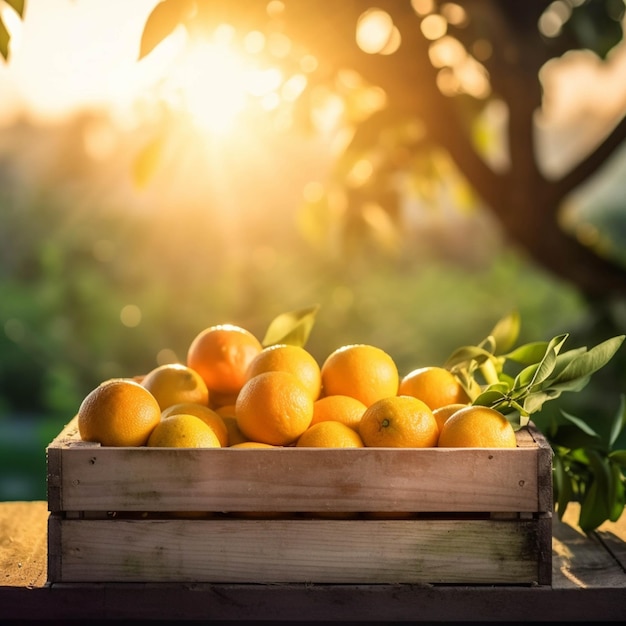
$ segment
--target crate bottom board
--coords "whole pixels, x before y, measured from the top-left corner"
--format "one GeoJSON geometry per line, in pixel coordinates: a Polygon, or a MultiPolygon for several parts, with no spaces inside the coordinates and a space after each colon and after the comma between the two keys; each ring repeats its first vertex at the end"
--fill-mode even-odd
{"type": "Polygon", "coordinates": [[[545,585],[551,582],[551,518],[511,520],[236,520],[202,520],[64,519],[62,515],[50,514],[48,544],[48,582],[170,582],[387,584],[392,583],[545,585]]]}

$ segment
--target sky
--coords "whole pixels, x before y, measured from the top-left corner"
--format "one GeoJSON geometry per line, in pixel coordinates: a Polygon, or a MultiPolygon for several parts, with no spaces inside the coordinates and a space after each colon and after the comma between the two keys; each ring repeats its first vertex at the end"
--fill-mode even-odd
{"type": "MultiPolygon", "coordinates": [[[[34,117],[49,120],[57,119],[89,105],[113,102],[123,105],[154,79],[159,55],[137,62],[140,38],[147,16],[159,0],[27,0],[24,21],[10,20],[17,23],[9,64],[0,60],[0,123],[10,120],[22,106],[34,117]]],[[[6,22],[10,29],[9,18],[6,22]]]]}

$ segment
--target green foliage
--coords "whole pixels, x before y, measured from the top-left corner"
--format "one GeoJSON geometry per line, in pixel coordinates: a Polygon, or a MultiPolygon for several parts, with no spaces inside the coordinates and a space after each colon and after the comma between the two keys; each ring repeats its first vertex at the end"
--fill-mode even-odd
{"type": "Polygon", "coordinates": [[[305,346],[307,342],[315,322],[315,318],[319,310],[320,305],[315,305],[299,310],[280,314],[272,320],[267,330],[262,342],[263,346],[267,346],[277,344],[288,344],[300,346],[305,346]]]}
{"type": "Polygon", "coordinates": [[[487,337],[476,346],[464,346],[454,351],[445,365],[457,375],[472,398],[472,404],[489,406],[504,413],[517,430],[527,424],[532,414],[535,425],[544,432],[554,451],[553,480],[555,503],[559,517],[563,517],[569,501],[581,502],[579,525],[583,531],[591,531],[607,520],[617,521],[625,507],[626,451],[619,439],[626,434],[626,404],[622,395],[619,409],[604,429],[597,418],[593,421],[560,410],[561,422],[542,419],[541,413],[546,402],[558,399],[563,392],[580,392],[587,386],[592,375],[608,364],[623,343],[625,336],[621,335],[608,339],[589,349],[581,347],[561,352],[569,334],[560,334],[547,341],[532,342],[513,348],[519,330],[519,314],[513,313],[501,320],[487,337]]]}
{"type": "Polygon", "coordinates": [[[489,335],[476,346],[464,346],[453,352],[444,365],[458,376],[472,400],[473,404],[489,406],[505,414],[516,429],[527,424],[531,415],[541,410],[545,401],[557,399],[564,391],[580,392],[588,383],[591,375],[606,365],[620,347],[626,336],[621,335],[605,341],[589,350],[583,347],[560,353],[569,335],[560,333],[549,341],[527,343],[504,353],[504,348],[512,346],[519,331],[519,314],[513,313],[500,321],[489,335]]]}
{"type": "Polygon", "coordinates": [[[596,425],[563,411],[561,415],[563,422],[543,425],[549,429],[551,444],[554,451],[554,495],[557,514],[562,518],[570,501],[580,502],[581,507],[579,521],[580,528],[586,532],[593,530],[607,520],[617,521],[622,514],[626,503],[626,403],[623,394],[618,409],[609,421],[608,428],[601,429],[601,421],[596,425]]]}

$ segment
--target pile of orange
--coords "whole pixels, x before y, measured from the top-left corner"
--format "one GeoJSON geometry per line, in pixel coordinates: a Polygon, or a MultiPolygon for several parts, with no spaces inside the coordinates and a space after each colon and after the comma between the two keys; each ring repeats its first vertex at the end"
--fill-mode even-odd
{"type": "Polygon", "coordinates": [[[504,415],[490,408],[472,405],[470,397],[453,372],[438,366],[421,367],[401,376],[392,357],[379,347],[365,344],[344,345],[332,352],[321,365],[304,347],[285,344],[265,346],[248,330],[232,324],[223,324],[205,328],[190,342],[185,363],[161,365],[141,377],[112,379],[104,382],[86,396],[78,410],[78,426],[81,439],[111,446],[206,447],[279,447],[286,446],[340,448],[359,447],[516,447],[515,430],[504,415]]]}

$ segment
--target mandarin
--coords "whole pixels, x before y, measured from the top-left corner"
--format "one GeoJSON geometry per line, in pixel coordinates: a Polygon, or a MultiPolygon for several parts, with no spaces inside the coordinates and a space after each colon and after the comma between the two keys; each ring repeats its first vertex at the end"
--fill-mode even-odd
{"type": "Polygon", "coordinates": [[[202,405],[208,405],[209,393],[207,386],[200,374],[193,369],[180,363],[169,363],[154,368],[144,376],[140,384],[151,392],[157,400],[162,411],[172,405],[184,402],[190,402],[202,405]]]}
{"type": "Polygon", "coordinates": [[[161,410],[156,398],[142,385],[129,379],[108,379],[90,392],[82,401],[77,413],[79,433],[82,440],[100,443],[103,446],[141,446],[145,445],[151,433],[161,419],[161,410]]]}
{"type": "Polygon", "coordinates": [[[250,363],[247,370],[247,380],[258,374],[269,371],[286,371],[294,374],[309,391],[314,401],[320,395],[321,385],[321,377],[320,366],[314,357],[304,348],[298,345],[276,344],[264,348],[250,363]]]}
{"type": "Polygon", "coordinates": [[[357,399],[367,406],[383,398],[396,395],[398,390],[399,378],[397,367],[391,356],[381,349],[372,345],[362,344],[350,344],[338,348],[328,356],[322,365],[321,370],[323,391],[324,395],[347,395],[357,399]]]}
{"type": "Polygon", "coordinates": [[[493,408],[475,405],[471,405],[460,409],[446,420],[439,435],[438,446],[445,447],[515,448],[517,446],[514,428],[505,416],[493,408]]]}
{"type": "Polygon", "coordinates": [[[260,341],[248,330],[232,324],[222,324],[208,327],[196,335],[189,346],[187,354],[187,365],[198,372],[205,381],[210,394],[223,395],[230,399],[234,393],[236,395],[246,381],[246,371],[251,361],[263,349],[260,341]]]}
{"type": "Polygon", "coordinates": [[[466,404],[470,402],[469,396],[455,375],[449,370],[442,367],[432,366],[427,366],[412,370],[400,380],[398,395],[406,395],[415,397],[423,401],[433,410],[446,405],[455,403],[466,404]]]}
{"type": "Polygon", "coordinates": [[[204,422],[215,432],[222,447],[227,447],[229,444],[229,432],[226,424],[222,416],[207,406],[190,402],[182,402],[168,407],[162,411],[162,419],[178,414],[187,414],[196,416],[204,422]]]}
{"type": "Polygon", "coordinates": [[[185,414],[175,414],[160,421],[149,436],[146,446],[153,447],[198,448],[221,448],[220,441],[212,428],[195,415],[185,414]]]}
{"type": "Polygon", "coordinates": [[[268,371],[257,375],[246,382],[239,393],[236,404],[236,417],[239,428],[245,437],[250,440],[275,445],[290,445],[309,427],[313,413],[313,400],[309,392],[292,373],[281,371],[268,371]]]}
{"type": "Polygon", "coordinates": [[[358,431],[358,426],[360,422],[361,418],[367,407],[359,400],[350,396],[340,395],[330,395],[319,398],[315,401],[313,409],[313,417],[311,425],[326,421],[333,421],[340,422],[358,431]]]}
{"type": "Polygon", "coordinates": [[[450,417],[458,410],[467,406],[467,404],[455,403],[451,404],[448,404],[433,410],[433,414],[437,422],[440,432],[442,427],[445,422],[450,417]]]}
{"type": "Polygon", "coordinates": [[[365,446],[360,436],[354,429],[347,425],[337,421],[324,421],[312,425],[299,437],[296,443],[297,447],[349,448],[360,448],[365,446]]]}
{"type": "Polygon", "coordinates": [[[411,396],[392,396],[380,400],[371,405],[362,416],[359,428],[359,433],[365,445],[369,447],[391,447],[395,448],[414,447],[419,448],[436,446],[439,434],[437,423],[430,408],[422,401],[411,396]]]}

